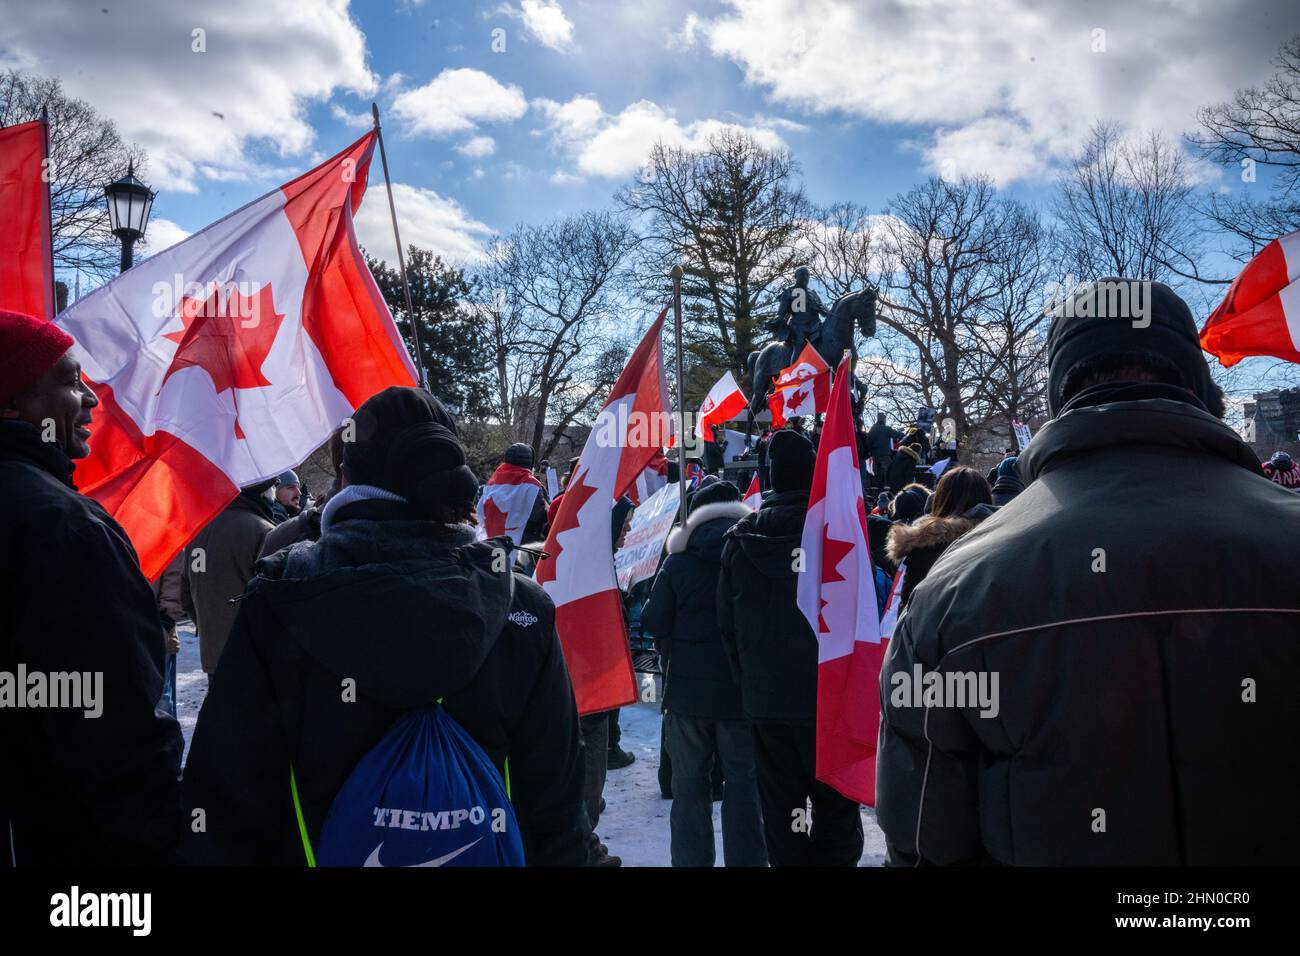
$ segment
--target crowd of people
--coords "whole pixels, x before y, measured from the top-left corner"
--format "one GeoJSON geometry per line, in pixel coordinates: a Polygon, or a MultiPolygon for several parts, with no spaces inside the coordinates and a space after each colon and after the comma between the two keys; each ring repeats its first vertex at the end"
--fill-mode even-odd
{"type": "MultiPolygon", "coordinates": [[[[97,398],[82,382],[68,336],[50,324],[0,313],[0,543],[12,567],[3,582],[0,670],[102,671],[109,705],[98,721],[52,709],[4,710],[0,812],[4,864],[151,863],[301,865],[348,774],[403,713],[438,702],[470,734],[507,782],[528,866],[619,866],[598,835],[607,773],[636,759],[619,746],[618,711],[578,716],[549,598],[531,575],[559,501],[540,487],[512,567],[497,565],[498,541],[474,533],[481,488],[450,412],[424,390],[390,387],[356,410],[354,441],[330,440],[335,483],[313,501],[293,471],[244,489],[150,588],[129,541],[103,507],[75,490],[74,461],[85,456],[97,398]],[[176,621],[194,618],[208,687],[183,773],[175,703],[176,621]]],[[[1300,531],[1300,465],[1281,453],[1264,465],[1228,425],[1185,302],[1156,283],[1147,326],[1096,308],[1058,317],[1049,333],[1048,421],[1021,455],[1008,454],[986,474],[953,462],[931,487],[918,480],[933,452],[923,428],[893,429],[882,415],[858,437],[878,614],[897,599],[899,616],[880,677],[876,813],[892,864],[1232,864],[1295,862],[1299,854],[1300,592],[1290,566],[1262,546],[1300,531]],[[991,682],[996,700],[950,700],[941,690],[991,682]],[[922,675],[939,675],[940,692],[914,699],[895,690],[922,675]]],[[[797,603],[801,540],[816,461],[815,439],[796,425],[765,434],[755,462],[764,494],[756,511],[734,483],[710,474],[691,492],[686,520],[668,535],[657,572],[624,601],[630,619],[659,646],[664,676],[660,786],[672,802],[668,837],[673,866],[714,866],[713,801],[721,797],[723,863],[729,866],[857,866],[865,844],[860,806],[817,778],[817,638],[797,603]]],[[[611,502],[611,539],[616,549],[627,534],[633,503],[611,502]]],[[[535,471],[534,449],[511,445],[501,467],[535,471]]]]}

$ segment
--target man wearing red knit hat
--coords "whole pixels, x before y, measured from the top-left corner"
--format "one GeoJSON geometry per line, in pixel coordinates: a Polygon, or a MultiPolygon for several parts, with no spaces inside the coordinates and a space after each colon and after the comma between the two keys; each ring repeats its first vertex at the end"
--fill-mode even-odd
{"type": "Polygon", "coordinates": [[[98,503],[78,493],[73,483],[73,460],[88,456],[90,428],[98,400],[82,380],[71,337],[53,325],[25,315],[0,311],[0,550],[7,570],[0,577],[0,862],[0,867],[40,865],[129,865],[169,863],[180,826],[178,772],[183,743],[176,721],[155,708],[161,696],[164,646],[155,600],[125,533],[98,503]]]}

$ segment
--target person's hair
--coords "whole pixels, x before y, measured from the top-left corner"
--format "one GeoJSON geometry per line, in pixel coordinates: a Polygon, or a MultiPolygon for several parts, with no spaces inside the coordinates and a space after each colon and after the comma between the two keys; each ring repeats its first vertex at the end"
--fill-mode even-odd
{"type": "Polygon", "coordinates": [[[946,471],[937,484],[932,501],[931,514],[935,517],[952,517],[959,516],[978,504],[991,504],[991,489],[985,477],[973,469],[965,466],[957,466],[946,471]]]}
{"type": "MultiPolygon", "coordinates": [[[[1065,403],[1084,390],[1101,384],[1136,383],[1158,383],[1191,390],[1182,372],[1172,361],[1156,353],[1133,353],[1129,352],[1098,355],[1072,366],[1063,379],[1061,390],[1061,403],[1065,403]]],[[[1217,417],[1222,418],[1226,412],[1222,391],[1216,385],[1212,394],[1206,400],[1206,408],[1217,417]]]]}

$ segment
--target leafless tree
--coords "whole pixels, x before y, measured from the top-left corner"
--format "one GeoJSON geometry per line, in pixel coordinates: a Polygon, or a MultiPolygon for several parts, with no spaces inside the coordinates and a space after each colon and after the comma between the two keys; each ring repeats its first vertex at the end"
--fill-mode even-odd
{"type": "Polygon", "coordinates": [[[627,353],[620,320],[625,314],[626,299],[621,290],[621,276],[636,239],[623,215],[602,210],[565,217],[537,226],[522,225],[494,244],[479,278],[485,293],[484,308],[494,371],[496,415],[517,439],[530,442],[541,458],[548,457],[563,429],[595,411],[620,372],[627,353]],[[554,426],[547,441],[546,426],[554,426]]]}
{"type": "Polygon", "coordinates": [[[84,101],[64,95],[59,80],[13,69],[0,73],[0,127],[38,120],[44,108],[48,113],[52,178],[50,188],[53,249],[56,268],[80,270],[103,279],[117,274],[120,255],[119,243],[110,233],[102,187],[126,174],[129,164],[133,162],[138,175],[143,172],[147,157],[141,149],[123,143],[113,123],[100,115],[84,101]]]}
{"type": "Polygon", "coordinates": [[[621,207],[635,216],[642,239],[634,265],[639,291],[646,301],[667,303],[670,291],[669,272],[679,262],[683,268],[684,347],[700,364],[720,371],[729,367],[741,380],[747,355],[765,340],[761,317],[793,270],[808,254],[799,244],[807,232],[811,208],[797,180],[798,165],[787,151],[769,149],[744,133],[726,129],[709,138],[705,149],[697,151],[657,143],[639,177],[616,195],[621,207]]]}
{"type": "Polygon", "coordinates": [[[1203,210],[1217,227],[1243,240],[1230,252],[1244,262],[1272,239],[1300,229],[1300,33],[1284,43],[1274,61],[1277,71],[1265,85],[1238,90],[1231,101],[1202,108],[1197,114],[1204,131],[1190,136],[1190,140],[1210,160],[1238,169],[1244,188],[1239,194],[1211,195],[1203,210]],[[1246,194],[1257,191],[1257,165],[1276,171],[1266,199],[1246,194]]]}
{"type": "Polygon", "coordinates": [[[1194,186],[1185,154],[1156,130],[1136,138],[1126,138],[1116,124],[1100,123],[1093,127],[1084,149],[1058,179],[1054,210],[1064,240],[1068,265],[1080,282],[1110,276],[1168,282],[1175,277],[1203,281],[1198,269],[1202,228],[1192,203],[1194,186]]]}

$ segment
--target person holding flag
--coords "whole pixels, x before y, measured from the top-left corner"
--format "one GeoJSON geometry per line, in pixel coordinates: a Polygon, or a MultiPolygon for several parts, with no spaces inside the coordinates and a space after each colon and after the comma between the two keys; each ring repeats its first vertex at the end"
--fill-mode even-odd
{"type": "Polygon", "coordinates": [[[540,481],[532,472],[535,455],[533,448],[526,443],[514,443],[506,450],[502,461],[482,490],[477,506],[477,516],[480,527],[488,538],[506,536],[516,545],[540,540],[546,533],[546,515],[549,501],[540,481]]]}
{"type": "Polygon", "coordinates": [[[724,538],[718,587],[718,621],[723,647],[740,684],[743,709],[752,726],[757,776],[769,862],[774,866],[829,865],[855,866],[861,857],[864,837],[858,804],[816,778],[819,641],[800,608],[797,597],[800,575],[810,573],[801,548],[817,457],[808,439],[794,430],[776,430],[768,452],[772,490],[758,511],[741,519],[724,538]]]}

